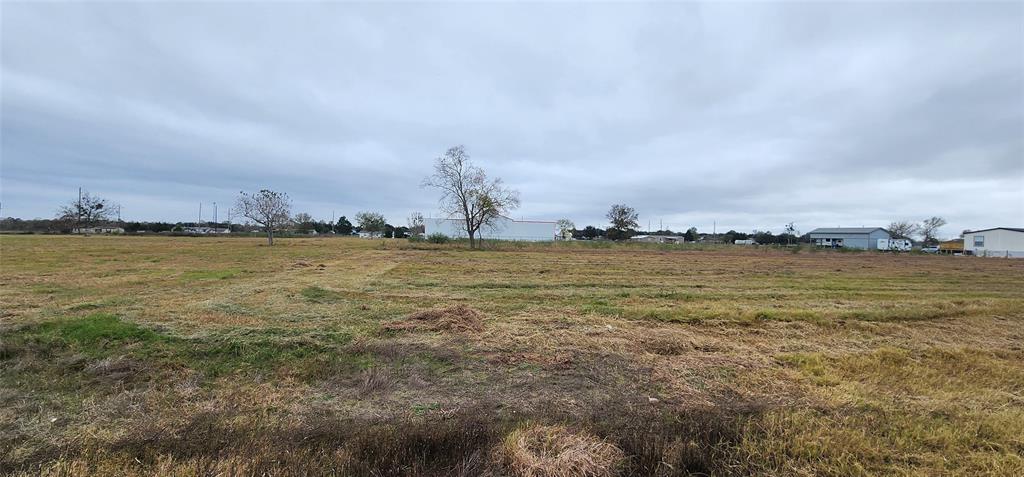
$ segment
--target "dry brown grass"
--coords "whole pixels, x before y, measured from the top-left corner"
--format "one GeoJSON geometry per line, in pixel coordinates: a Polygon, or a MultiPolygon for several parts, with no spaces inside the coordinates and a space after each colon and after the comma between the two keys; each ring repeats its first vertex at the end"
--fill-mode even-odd
{"type": "Polygon", "coordinates": [[[613,444],[586,433],[572,432],[564,426],[542,426],[536,425],[515,430],[504,441],[499,451],[506,467],[513,475],[524,477],[604,477],[616,475],[623,463],[624,452],[613,444]]]}
{"type": "Polygon", "coordinates": [[[567,424],[579,435],[599,436],[624,454],[618,475],[1024,475],[1024,260],[722,248],[703,250],[655,247],[503,246],[485,251],[344,239],[287,239],[271,249],[254,238],[0,237],[0,474],[129,475],[507,475],[512,471],[490,453],[523,423],[567,424]]]}
{"type": "Polygon", "coordinates": [[[466,305],[460,304],[447,307],[420,311],[409,314],[401,320],[384,323],[381,327],[390,331],[413,330],[448,331],[453,332],[480,332],[484,330],[483,316],[480,312],[466,305]]]}

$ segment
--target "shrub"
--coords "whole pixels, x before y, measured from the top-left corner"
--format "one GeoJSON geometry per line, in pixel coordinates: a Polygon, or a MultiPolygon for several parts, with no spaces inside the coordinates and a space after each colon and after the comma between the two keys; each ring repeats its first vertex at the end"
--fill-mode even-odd
{"type": "Polygon", "coordinates": [[[428,242],[438,244],[442,244],[446,243],[450,240],[448,236],[444,234],[440,233],[433,233],[428,236],[427,239],[428,242]]]}
{"type": "Polygon", "coordinates": [[[424,242],[426,240],[422,235],[418,234],[410,234],[407,238],[409,242],[416,243],[424,242]]]}
{"type": "Polygon", "coordinates": [[[622,464],[624,459],[623,451],[614,445],[596,437],[585,433],[574,433],[561,426],[535,426],[515,431],[507,437],[500,451],[507,467],[513,475],[524,477],[562,477],[587,476],[598,477],[615,475],[622,464]]]}

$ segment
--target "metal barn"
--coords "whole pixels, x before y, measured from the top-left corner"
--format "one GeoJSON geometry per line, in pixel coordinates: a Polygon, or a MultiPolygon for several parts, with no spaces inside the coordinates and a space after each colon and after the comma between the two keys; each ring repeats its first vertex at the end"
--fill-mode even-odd
{"type": "MultiPolygon", "coordinates": [[[[487,240],[536,241],[551,241],[556,240],[558,233],[556,229],[556,222],[550,221],[539,221],[517,220],[501,217],[491,226],[483,226],[479,233],[480,238],[487,240]]],[[[426,236],[439,233],[452,238],[468,238],[464,224],[461,219],[438,218],[428,218],[424,220],[426,236]]]]}
{"type": "Polygon", "coordinates": [[[833,248],[852,248],[868,250],[878,250],[878,239],[891,239],[890,234],[884,229],[880,227],[863,227],[857,228],[839,227],[837,228],[820,228],[812,230],[809,234],[812,242],[818,246],[833,248]]]}

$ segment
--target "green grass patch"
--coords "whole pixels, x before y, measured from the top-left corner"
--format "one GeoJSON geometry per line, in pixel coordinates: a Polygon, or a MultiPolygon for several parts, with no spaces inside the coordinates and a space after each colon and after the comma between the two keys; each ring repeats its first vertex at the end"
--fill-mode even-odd
{"type": "Polygon", "coordinates": [[[582,305],[580,311],[584,313],[596,314],[600,315],[616,317],[621,317],[625,313],[625,309],[619,306],[613,305],[604,300],[594,300],[596,301],[582,305]]]}
{"type": "Polygon", "coordinates": [[[300,293],[306,300],[315,303],[331,303],[340,301],[343,298],[341,293],[336,291],[316,286],[311,286],[303,289],[300,293]]]}
{"type": "Polygon", "coordinates": [[[225,269],[227,270],[203,270],[187,271],[183,273],[180,278],[185,281],[218,280],[224,280],[233,278],[239,275],[239,270],[225,269]]]}
{"type": "Polygon", "coordinates": [[[411,409],[415,415],[420,416],[439,410],[441,407],[439,403],[423,403],[419,404],[414,404],[411,409]]]}
{"type": "MultiPolygon", "coordinates": [[[[44,323],[28,328],[28,335],[43,344],[74,347],[77,351],[92,355],[103,354],[104,350],[120,347],[128,343],[143,342],[155,342],[160,340],[161,336],[155,332],[141,327],[134,323],[123,321],[115,315],[100,313],[80,318],[66,319],[44,323]]],[[[16,333],[12,333],[12,339],[16,333]]]]}
{"type": "Polygon", "coordinates": [[[234,303],[216,303],[207,307],[211,310],[230,315],[243,316],[254,316],[258,314],[256,311],[248,307],[234,303]]]}
{"type": "Polygon", "coordinates": [[[840,383],[839,379],[835,376],[834,371],[829,365],[825,357],[819,353],[792,353],[776,356],[777,361],[786,366],[797,370],[817,385],[826,386],[833,386],[840,383]]]}
{"type": "Polygon", "coordinates": [[[8,359],[26,353],[48,358],[65,355],[82,354],[94,359],[122,356],[163,366],[192,368],[214,376],[254,370],[264,371],[285,368],[292,374],[314,377],[333,370],[360,369],[371,364],[371,357],[347,352],[342,348],[352,340],[352,334],[345,331],[306,333],[277,329],[234,329],[197,337],[179,337],[153,330],[108,314],[94,314],[83,318],[62,319],[25,327],[13,331],[6,337],[1,358],[8,359]]]}

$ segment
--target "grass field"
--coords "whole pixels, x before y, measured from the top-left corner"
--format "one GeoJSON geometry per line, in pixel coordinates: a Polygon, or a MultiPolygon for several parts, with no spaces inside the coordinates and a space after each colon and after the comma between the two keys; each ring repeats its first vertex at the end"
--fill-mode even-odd
{"type": "Polygon", "coordinates": [[[958,475],[1024,475],[1024,260],[734,248],[684,249],[653,246],[597,246],[592,244],[500,245],[488,250],[360,239],[285,239],[268,248],[261,239],[213,238],[0,236],[0,474],[99,475],[574,475],[958,475]],[[584,460],[532,463],[523,452],[543,452],[568,439],[584,460]]]}

